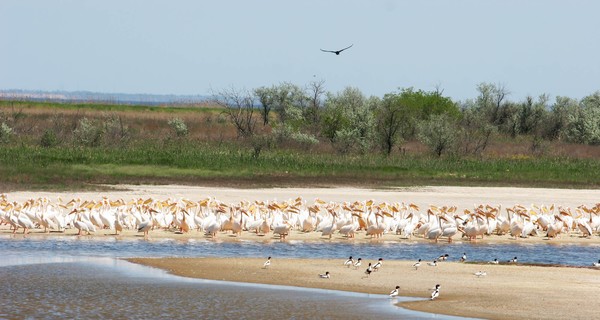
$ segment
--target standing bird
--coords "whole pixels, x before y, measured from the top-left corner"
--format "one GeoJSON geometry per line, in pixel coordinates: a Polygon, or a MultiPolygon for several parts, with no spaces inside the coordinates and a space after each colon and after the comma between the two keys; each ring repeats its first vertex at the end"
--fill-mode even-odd
{"type": "Polygon", "coordinates": [[[265,261],[263,265],[263,269],[267,269],[271,264],[271,259],[270,255],[266,261],[265,261]]]}
{"type": "Polygon", "coordinates": [[[326,52],[335,53],[333,54],[339,55],[341,52],[350,48],[354,45],[353,44],[345,48],[338,50],[328,50],[320,49],[321,51],[326,52]]]}
{"type": "Polygon", "coordinates": [[[360,258],[358,258],[356,262],[354,264],[354,268],[355,270],[359,268],[360,267],[362,263],[362,259],[360,258]]]}
{"type": "Polygon", "coordinates": [[[321,278],[324,278],[329,279],[330,277],[330,275],[328,271],[323,274],[319,274],[320,279],[321,278]]]}
{"type": "Polygon", "coordinates": [[[511,263],[515,263],[516,265],[517,261],[518,261],[516,255],[515,257],[507,262],[511,263]]]}
{"type": "Polygon", "coordinates": [[[466,253],[463,253],[462,258],[461,256],[460,262],[465,262],[467,258],[466,253]]]}
{"type": "Polygon", "coordinates": [[[594,263],[593,264],[594,267],[600,267],[600,260],[598,260],[597,264],[596,262],[594,263]]]}
{"type": "Polygon", "coordinates": [[[494,259],[494,260],[487,262],[490,264],[499,264],[499,262],[497,258],[494,259]]]}
{"type": "Polygon", "coordinates": [[[473,274],[478,277],[482,277],[487,275],[487,272],[485,271],[479,271],[473,274]]]}
{"type": "Polygon", "coordinates": [[[418,267],[422,266],[421,265],[421,259],[419,259],[415,264],[414,262],[413,267],[416,269],[414,270],[418,270],[418,267]]]}
{"type": "Polygon", "coordinates": [[[370,262],[368,266],[368,267],[365,271],[366,276],[369,277],[372,272],[373,272],[373,268],[370,262]]]}
{"type": "Polygon", "coordinates": [[[395,289],[390,292],[389,296],[393,298],[398,296],[399,292],[400,286],[396,286],[395,289]]]}
{"type": "Polygon", "coordinates": [[[438,261],[434,260],[433,261],[428,263],[428,266],[433,266],[433,267],[437,266],[437,262],[438,261]]]}
{"type": "Polygon", "coordinates": [[[348,268],[353,265],[354,265],[354,261],[351,255],[344,263],[344,266],[348,267],[348,268]]]}
{"type": "Polygon", "coordinates": [[[377,271],[381,268],[383,259],[381,258],[379,258],[377,263],[373,266],[373,271],[377,271]]]}
{"type": "Polygon", "coordinates": [[[431,295],[431,300],[433,300],[438,297],[439,297],[440,291],[440,284],[436,284],[435,288],[430,290],[434,290],[433,291],[431,295]]]}

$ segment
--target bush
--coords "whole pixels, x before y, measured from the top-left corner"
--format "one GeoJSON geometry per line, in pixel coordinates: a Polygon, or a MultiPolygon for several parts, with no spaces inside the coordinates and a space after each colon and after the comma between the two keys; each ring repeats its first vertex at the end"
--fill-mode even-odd
{"type": "Polygon", "coordinates": [[[79,120],[77,128],[73,132],[74,142],[79,145],[84,146],[90,146],[92,147],[99,146],[102,139],[103,132],[101,128],[99,128],[90,120],[85,117],[79,120]]]}
{"type": "Polygon", "coordinates": [[[13,134],[13,129],[8,126],[4,121],[0,126],[0,142],[3,143],[7,143],[10,139],[13,134]]]}
{"type": "Polygon", "coordinates": [[[51,130],[46,130],[42,136],[41,139],[40,144],[42,147],[46,147],[46,148],[55,146],[58,144],[58,140],[56,134],[51,130]]]}
{"type": "Polygon", "coordinates": [[[189,132],[187,126],[183,120],[179,118],[174,118],[170,120],[169,120],[168,124],[175,133],[177,137],[182,137],[187,136],[189,132]]]}

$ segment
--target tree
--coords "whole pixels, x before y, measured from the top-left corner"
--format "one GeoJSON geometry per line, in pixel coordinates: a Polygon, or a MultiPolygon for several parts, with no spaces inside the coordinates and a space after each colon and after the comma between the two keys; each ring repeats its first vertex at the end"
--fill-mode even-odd
{"type": "Polygon", "coordinates": [[[395,94],[386,94],[382,100],[377,105],[375,118],[377,125],[375,130],[382,149],[386,155],[390,155],[394,146],[402,139],[401,134],[401,129],[403,124],[402,117],[403,106],[395,94]]]}
{"type": "Polygon", "coordinates": [[[490,123],[498,126],[503,123],[502,110],[506,96],[510,94],[504,85],[498,84],[480,83],[477,88],[479,95],[476,100],[476,104],[487,114],[488,120],[490,123]]]}
{"type": "Polygon", "coordinates": [[[569,118],[569,123],[566,134],[569,141],[595,145],[600,144],[600,90],[595,93],[583,98],[577,110],[569,118]]]}
{"type": "Polygon", "coordinates": [[[491,138],[496,131],[496,127],[490,124],[487,120],[485,114],[477,109],[473,101],[468,101],[463,104],[462,115],[460,122],[460,149],[465,154],[481,154],[487,147],[491,138]]]}
{"type": "Polygon", "coordinates": [[[254,90],[254,93],[257,97],[261,104],[261,113],[263,120],[263,125],[269,125],[269,115],[274,105],[274,100],[275,96],[274,92],[276,87],[266,88],[268,87],[261,87],[254,90]]]}
{"type": "Polygon", "coordinates": [[[308,123],[310,127],[316,126],[320,121],[321,112],[322,106],[322,98],[325,93],[324,81],[323,80],[319,81],[314,81],[309,84],[307,89],[308,107],[305,112],[304,118],[308,123]]]}
{"type": "Polygon", "coordinates": [[[229,118],[236,129],[239,137],[249,138],[255,134],[257,120],[254,115],[255,109],[253,96],[248,92],[238,90],[234,88],[219,91],[214,97],[214,102],[218,105],[224,108],[224,112],[229,118]]]}
{"type": "Polygon", "coordinates": [[[429,147],[431,151],[439,157],[444,153],[447,152],[453,148],[455,144],[457,134],[456,119],[447,114],[436,114],[438,115],[433,115],[427,120],[421,121],[418,126],[418,137],[420,141],[429,147]]]}
{"type": "Polygon", "coordinates": [[[555,98],[555,103],[551,106],[547,121],[545,125],[545,138],[552,140],[564,138],[566,134],[566,131],[570,123],[570,119],[574,117],[579,108],[579,102],[575,99],[559,96],[555,98]]]}
{"type": "Polygon", "coordinates": [[[373,135],[374,119],[372,110],[375,103],[375,99],[368,99],[356,88],[347,87],[341,92],[334,94],[328,93],[326,99],[322,119],[322,135],[329,139],[340,153],[346,153],[354,149],[358,149],[362,152],[366,151],[371,145],[373,135]]]}

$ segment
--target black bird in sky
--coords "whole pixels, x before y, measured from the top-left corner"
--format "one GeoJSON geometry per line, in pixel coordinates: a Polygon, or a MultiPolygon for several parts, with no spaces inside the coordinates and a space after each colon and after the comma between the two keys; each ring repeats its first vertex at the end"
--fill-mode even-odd
{"type": "Polygon", "coordinates": [[[353,45],[353,44],[345,48],[338,50],[334,51],[321,49],[320,50],[324,52],[328,52],[333,53],[337,55],[338,55],[343,51],[352,47],[353,45]]]}

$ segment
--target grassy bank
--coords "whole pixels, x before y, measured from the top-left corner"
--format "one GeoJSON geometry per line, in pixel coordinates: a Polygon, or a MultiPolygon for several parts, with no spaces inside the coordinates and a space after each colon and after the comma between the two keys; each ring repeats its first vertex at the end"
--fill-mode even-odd
{"type": "Polygon", "coordinates": [[[600,162],[592,159],[541,158],[521,157],[492,159],[446,158],[435,158],[423,156],[385,157],[377,155],[344,156],[329,154],[315,154],[290,151],[264,150],[257,159],[250,150],[233,145],[214,146],[210,144],[182,142],[143,144],[122,148],[104,147],[100,148],[66,147],[45,148],[34,146],[7,146],[0,149],[0,173],[5,189],[43,189],[52,188],[77,189],[89,184],[104,183],[167,183],[231,185],[252,187],[265,186],[315,186],[356,185],[382,187],[426,185],[451,185],[518,186],[596,188],[600,186],[600,162]]]}

